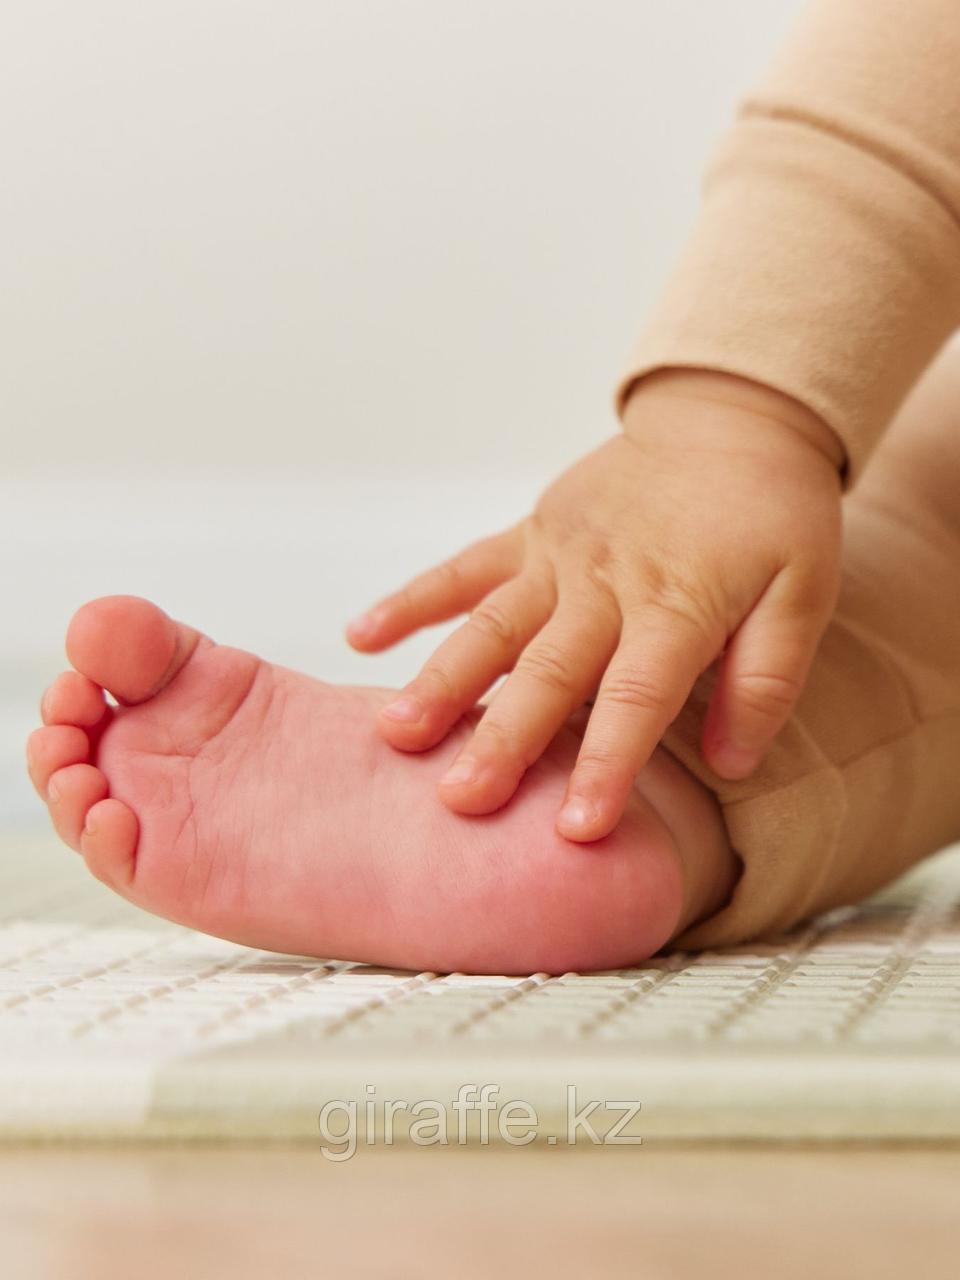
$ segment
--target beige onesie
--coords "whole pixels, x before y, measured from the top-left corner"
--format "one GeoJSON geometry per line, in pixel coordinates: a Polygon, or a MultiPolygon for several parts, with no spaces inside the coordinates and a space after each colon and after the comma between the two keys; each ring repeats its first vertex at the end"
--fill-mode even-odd
{"type": "Polygon", "coordinates": [[[816,0],[765,78],[745,101],[707,171],[701,213],[689,243],[616,391],[620,412],[637,380],[659,367],[699,367],[727,371],[773,386],[809,406],[833,429],[844,447],[844,484],[857,487],[845,500],[845,578],[840,603],[795,714],[757,774],[741,783],[725,783],[704,764],[697,744],[711,676],[704,676],[663,743],[717,793],[744,870],[729,905],[676,940],[688,947],[723,945],[789,926],[810,913],[857,898],[960,834],[960,348],[928,366],[960,320],[960,0],[816,0]],[[911,433],[927,435],[928,448],[916,462],[901,442],[911,433]],[[929,462],[937,430],[945,456],[942,469],[929,462]],[[866,466],[886,430],[891,439],[866,466]]]}

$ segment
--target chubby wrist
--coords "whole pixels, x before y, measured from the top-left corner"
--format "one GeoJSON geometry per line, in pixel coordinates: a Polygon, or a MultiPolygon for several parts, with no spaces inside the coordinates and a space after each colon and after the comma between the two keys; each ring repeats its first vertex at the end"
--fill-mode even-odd
{"type": "Polygon", "coordinates": [[[658,369],[636,381],[630,389],[622,410],[622,423],[627,434],[648,430],[651,404],[662,399],[687,400],[708,407],[722,406],[780,424],[804,439],[826,458],[842,478],[846,470],[846,451],[839,437],[820,416],[796,399],[767,385],[730,373],[699,368],[667,367],[658,369]]]}

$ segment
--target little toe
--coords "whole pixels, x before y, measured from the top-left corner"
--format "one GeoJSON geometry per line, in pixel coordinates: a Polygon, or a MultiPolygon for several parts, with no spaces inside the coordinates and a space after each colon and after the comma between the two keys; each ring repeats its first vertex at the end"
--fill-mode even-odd
{"type": "Polygon", "coordinates": [[[122,892],[130,885],[133,875],[139,828],[137,817],[127,805],[114,798],[106,798],[93,805],[88,812],[80,839],[80,848],[91,874],[113,889],[122,892]]]}
{"type": "Polygon", "coordinates": [[[46,801],[49,780],[54,773],[68,766],[85,763],[89,756],[89,740],[83,729],[72,725],[55,725],[34,730],[27,740],[27,764],[29,776],[41,797],[46,801]]]}
{"type": "Polygon", "coordinates": [[[47,787],[47,799],[53,825],[61,839],[75,851],[80,852],[80,839],[89,810],[108,795],[108,785],[105,776],[91,764],[78,763],[60,769],[51,777],[47,787]]]}
{"type": "Polygon", "coordinates": [[[145,701],[160,692],[176,675],[187,661],[201,639],[198,632],[173,620],[155,605],[141,598],[129,596],[111,596],[95,600],[80,608],[70,622],[66,640],[67,654],[74,667],[94,683],[108,689],[118,701],[130,705],[145,701]]]}
{"type": "Polygon", "coordinates": [[[62,672],[46,690],[41,703],[41,716],[45,725],[75,725],[83,727],[93,727],[99,724],[107,709],[102,688],[76,670],[62,672]]]}

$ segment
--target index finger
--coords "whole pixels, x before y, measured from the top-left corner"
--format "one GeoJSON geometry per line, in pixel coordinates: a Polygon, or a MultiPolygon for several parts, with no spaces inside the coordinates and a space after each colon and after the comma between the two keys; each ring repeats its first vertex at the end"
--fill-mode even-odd
{"type": "Polygon", "coordinates": [[[515,575],[522,562],[522,546],[518,525],[506,531],[474,542],[452,557],[417,575],[399,590],[380,600],[365,613],[348,624],[347,637],[353,647],[368,651],[377,651],[389,647],[418,629],[445,621],[469,610],[496,587],[515,575]]]}

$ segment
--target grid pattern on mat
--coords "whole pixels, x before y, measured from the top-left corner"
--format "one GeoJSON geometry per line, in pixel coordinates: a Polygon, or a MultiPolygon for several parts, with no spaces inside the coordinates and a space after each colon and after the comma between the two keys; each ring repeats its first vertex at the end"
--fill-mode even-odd
{"type": "MultiPolygon", "coordinates": [[[[143,1080],[182,1060],[223,1064],[233,1050],[256,1046],[260,1070],[268,1075],[296,1061],[367,1063],[374,1049],[381,1059],[420,1060],[426,1085],[433,1061],[459,1062],[466,1074],[477,1059],[546,1056],[643,1061],[659,1054],[703,1065],[747,1056],[768,1062],[771,1081],[789,1057],[826,1061],[840,1057],[872,1072],[909,1054],[940,1064],[950,1080],[960,1057],[960,845],[930,861],[905,880],[855,909],[840,909],[779,938],[723,951],[660,956],[630,969],[591,974],[512,976],[416,973],[254,951],[143,916],[88,878],[77,861],[46,838],[7,841],[0,870],[0,1044],[8,1073],[19,1068],[31,1115],[40,1115],[44,1097],[63,1097],[108,1061],[114,1077],[127,1061],[143,1080]]],[[[18,1104],[16,1090],[0,1107],[0,1127],[9,1126],[18,1104]]]]}

